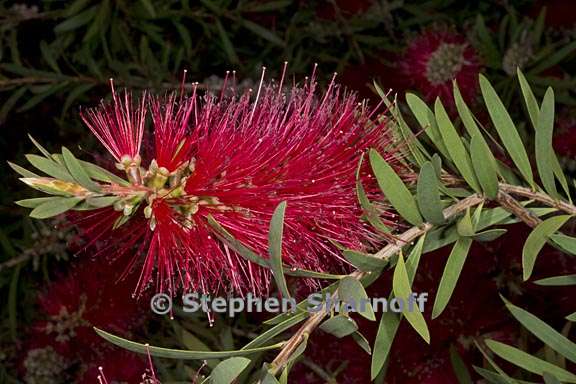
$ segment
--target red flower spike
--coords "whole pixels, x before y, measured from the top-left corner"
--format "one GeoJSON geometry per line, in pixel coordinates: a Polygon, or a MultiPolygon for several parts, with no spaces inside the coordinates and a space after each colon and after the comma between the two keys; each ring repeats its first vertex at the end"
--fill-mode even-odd
{"type": "Polygon", "coordinates": [[[422,93],[428,101],[432,101],[439,97],[444,101],[453,101],[452,81],[456,79],[465,101],[472,101],[477,93],[478,75],[482,69],[475,50],[463,36],[449,30],[435,29],[425,31],[415,38],[410,44],[406,50],[400,64],[400,68],[412,86],[422,93]]]}
{"type": "Polygon", "coordinates": [[[88,127],[103,145],[114,157],[118,163],[123,163],[128,159],[131,161],[138,157],[143,136],[146,112],[146,93],[135,107],[132,102],[132,98],[130,93],[125,91],[121,99],[115,92],[112,78],[110,81],[112,92],[113,100],[112,104],[105,104],[103,101],[100,107],[86,110],[81,112],[81,116],[83,120],[88,127]]]}
{"type": "MultiPolygon", "coordinates": [[[[325,93],[319,95],[313,75],[303,86],[293,86],[291,90],[261,82],[254,100],[250,92],[239,96],[222,91],[220,98],[210,95],[200,98],[194,90],[191,98],[182,100],[175,95],[152,99],[151,106],[154,125],[155,159],[149,159],[149,170],[141,169],[141,183],[124,189],[112,186],[105,190],[123,197],[114,207],[83,214],[87,216],[78,222],[90,244],[99,246],[96,256],[134,254],[129,268],[141,266],[142,270],[138,286],[140,291],[155,281],[156,290],[173,294],[180,288],[205,292],[225,291],[266,293],[271,279],[268,271],[248,262],[222,242],[208,221],[211,216],[232,235],[260,255],[267,257],[269,224],[274,210],[280,202],[287,201],[283,247],[283,256],[287,265],[319,271],[342,271],[347,268],[332,240],[353,249],[367,249],[383,240],[359,219],[363,215],[356,198],[356,168],[361,154],[369,148],[379,149],[393,164],[395,156],[382,150],[390,142],[385,119],[332,81],[325,93]],[[124,214],[128,220],[117,229],[113,229],[124,214]],[[134,189],[134,195],[127,196],[129,188],[134,189]]],[[[379,190],[365,167],[361,173],[366,192],[374,199],[379,190]]]]}

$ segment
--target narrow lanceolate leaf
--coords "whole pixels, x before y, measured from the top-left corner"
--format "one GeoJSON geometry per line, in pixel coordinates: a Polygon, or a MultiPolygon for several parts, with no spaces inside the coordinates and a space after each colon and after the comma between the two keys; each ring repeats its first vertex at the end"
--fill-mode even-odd
{"type": "Polygon", "coordinates": [[[555,276],[534,281],[534,283],[539,285],[546,286],[559,286],[576,285],[576,273],[571,275],[555,276]]]}
{"type": "Polygon", "coordinates": [[[260,353],[271,350],[280,348],[284,343],[280,343],[264,347],[230,351],[200,351],[180,350],[151,346],[124,339],[94,327],[95,332],[101,337],[111,343],[127,350],[147,355],[149,352],[151,356],[175,359],[190,360],[197,360],[218,359],[239,356],[248,356],[256,353],[260,353]]]}
{"type": "Polygon", "coordinates": [[[371,149],[369,155],[372,168],[375,176],[382,191],[391,204],[406,221],[413,225],[420,225],[423,221],[417,207],[416,201],[406,186],[392,168],[382,157],[377,151],[371,149]]]}
{"type": "Polygon", "coordinates": [[[441,154],[447,158],[450,158],[448,151],[441,136],[433,111],[427,106],[425,102],[415,95],[408,92],[405,97],[407,103],[418,122],[428,137],[441,154]]]}
{"type": "Polygon", "coordinates": [[[91,180],[91,179],[87,172],[80,163],[74,156],[67,148],[63,147],[62,152],[63,159],[70,174],[75,180],[79,184],[91,191],[98,192],[100,189],[97,183],[91,180]]]}
{"type": "Polygon", "coordinates": [[[483,137],[477,134],[473,134],[471,139],[470,146],[471,159],[474,170],[483,192],[490,198],[495,199],[498,191],[498,174],[496,161],[486,142],[483,137]]]}
{"type": "Polygon", "coordinates": [[[367,354],[371,355],[372,352],[368,340],[361,333],[357,331],[352,334],[352,337],[356,342],[367,354]]]}
{"type": "Polygon", "coordinates": [[[286,206],[286,202],[284,201],[278,205],[273,214],[270,225],[269,234],[269,244],[270,266],[277,284],[284,298],[290,298],[290,295],[287,286],[283,270],[282,249],[284,218],[286,206]]]}
{"type": "Polygon", "coordinates": [[[57,200],[62,198],[60,197],[41,197],[39,198],[34,198],[16,201],[15,204],[27,208],[35,208],[40,205],[47,202],[57,200]]]}
{"type": "Polygon", "coordinates": [[[456,226],[457,232],[459,236],[468,237],[475,235],[475,226],[471,217],[469,208],[467,209],[462,217],[458,221],[456,226]]]}
{"type": "Polygon", "coordinates": [[[25,156],[30,163],[36,168],[48,175],[54,178],[59,180],[71,182],[75,182],[74,178],[70,175],[67,169],[54,161],[37,155],[29,154],[25,156]]]}
{"type": "Polygon", "coordinates": [[[452,345],[450,348],[450,358],[453,370],[460,384],[473,384],[473,382],[469,372],[464,362],[454,346],[452,345]]]}
{"type": "Polygon", "coordinates": [[[219,363],[214,369],[211,374],[211,383],[216,384],[229,384],[233,383],[236,378],[246,369],[251,362],[251,360],[247,358],[243,357],[233,357],[225,360],[219,363]]]}
{"type": "Polygon", "coordinates": [[[552,163],[555,156],[552,144],[552,139],[554,120],[554,94],[550,86],[546,91],[536,127],[535,144],[535,153],[537,169],[542,183],[546,192],[554,197],[558,197],[552,163]]]}
{"type": "Polygon", "coordinates": [[[515,365],[528,371],[542,376],[545,371],[553,375],[563,382],[576,383],[576,375],[573,374],[561,368],[516,348],[503,343],[492,340],[485,340],[486,345],[497,355],[515,365]]]}
{"type": "Polygon", "coordinates": [[[320,329],[339,338],[341,338],[352,334],[358,330],[358,327],[355,321],[348,316],[338,315],[327,320],[320,325],[320,329]]]}
{"type": "Polygon", "coordinates": [[[31,141],[36,147],[46,158],[50,159],[51,157],[51,155],[48,150],[47,150],[41,145],[29,134],[28,135],[28,136],[31,141]]]}
{"type": "Polygon", "coordinates": [[[376,318],[366,292],[359,280],[350,276],[348,276],[340,280],[338,290],[338,294],[341,300],[352,305],[354,309],[356,309],[358,313],[369,320],[374,321],[376,318]]]}
{"type": "Polygon", "coordinates": [[[494,89],[487,79],[482,75],[480,75],[480,85],[483,97],[494,126],[500,138],[510,157],[526,181],[532,186],[534,186],[534,180],[528,156],[523,143],[513,122],[504,105],[494,89]]]}
{"type": "Polygon", "coordinates": [[[431,162],[427,162],[422,165],[418,179],[417,186],[417,197],[419,209],[425,220],[433,224],[442,224],[445,220],[442,211],[442,204],[439,191],[438,181],[434,167],[431,162]]]}
{"type": "Polygon", "coordinates": [[[360,173],[364,157],[364,152],[360,157],[360,158],[356,172],[356,190],[358,199],[361,207],[369,223],[377,229],[383,232],[388,233],[390,232],[390,228],[385,225],[380,218],[380,215],[378,211],[370,201],[367,195],[360,179],[360,173]]]}
{"type": "Polygon", "coordinates": [[[466,130],[471,137],[475,135],[482,136],[481,132],[478,127],[470,110],[463,98],[459,89],[457,82],[454,79],[453,84],[453,93],[456,107],[459,115],[466,130]]]}
{"type": "Polygon", "coordinates": [[[113,205],[116,201],[120,200],[118,196],[103,196],[101,197],[94,197],[88,198],[86,199],[86,203],[90,206],[96,208],[100,208],[107,207],[113,205]]]}
{"type": "MultiPolygon", "coordinates": [[[[408,275],[402,254],[400,254],[394,271],[393,280],[393,291],[396,298],[402,298],[406,304],[407,303],[412,293],[408,275]]],[[[426,323],[422,313],[416,307],[411,311],[407,309],[408,305],[405,305],[405,309],[403,315],[411,325],[427,343],[430,343],[430,334],[426,323]]]]}
{"type": "MultiPolygon", "coordinates": [[[[474,340],[474,343],[483,356],[493,368],[498,372],[499,376],[503,381],[499,381],[498,383],[517,384],[517,382],[507,375],[495,362],[491,357],[478,342],[477,340],[474,340]]],[[[475,369],[479,373],[481,372],[475,366],[475,369]]],[[[481,375],[485,378],[487,376],[481,375]]],[[[490,372],[489,370],[485,372],[490,372]]]]}
{"type": "Polygon", "coordinates": [[[450,254],[443,273],[436,296],[433,308],[432,315],[433,319],[439,316],[446,307],[455,288],[459,277],[467,257],[472,241],[470,238],[460,238],[455,244],[450,254]]]}
{"type": "MultiPolygon", "coordinates": [[[[386,311],[381,317],[376,337],[372,356],[371,367],[371,377],[373,381],[383,368],[390,351],[396,333],[400,324],[401,316],[391,311],[386,311]]],[[[418,240],[410,252],[406,265],[406,269],[410,285],[412,285],[420,260],[422,253],[426,235],[422,235],[418,240]]],[[[391,294],[388,300],[392,299],[391,294]]]]}
{"type": "Polygon", "coordinates": [[[444,107],[439,99],[436,99],[435,106],[435,115],[437,122],[439,131],[449,154],[459,172],[471,188],[478,192],[480,191],[479,185],[474,173],[469,155],[463,143],[463,142],[451,121],[444,107]]]}
{"type": "Polygon", "coordinates": [[[539,224],[529,235],[524,245],[522,253],[523,277],[524,280],[528,280],[531,275],[538,255],[548,239],[548,237],[561,228],[564,223],[572,216],[569,215],[560,215],[548,219],[539,224]]]}
{"type": "Polygon", "coordinates": [[[343,255],[345,259],[358,269],[364,272],[376,271],[381,269],[388,264],[387,260],[381,259],[368,254],[356,251],[350,250],[344,250],[343,255]]]}
{"type": "Polygon", "coordinates": [[[67,211],[71,209],[82,200],[82,198],[72,197],[59,197],[43,203],[39,205],[30,212],[29,216],[33,218],[44,219],[58,215],[67,211]]]}
{"type": "Polygon", "coordinates": [[[79,160],[82,166],[86,171],[90,177],[96,180],[105,182],[110,183],[114,183],[120,185],[128,186],[131,184],[127,180],[123,179],[109,171],[94,164],[81,160],[79,160]]]}
{"type": "Polygon", "coordinates": [[[576,312],[575,312],[571,314],[567,316],[566,315],[566,319],[572,322],[576,322],[576,312]]]}
{"type": "Polygon", "coordinates": [[[38,178],[42,177],[38,175],[30,171],[29,171],[22,167],[16,164],[12,163],[8,161],[9,166],[16,172],[25,178],[38,178]]]}
{"type": "Polygon", "coordinates": [[[538,125],[539,113],[539,109],[538,103],[531,88],[522,72],[518,66],[517,70],[517,74],[519,81],[525,104],[529,117],[534,128],[538,125]]]}
{"type": "Polygon", "coordinates": [[[561,382],[554,376],[547,372],[544,372],[543,376],[545,384],[561,384],[561,382]]]}
{"type": "Polygon", "coordinates": [[[549,347],[551,348],[572,362],[576,363],[576,344],[572,342],[537,317],[525,310],[516,306],[505,300],[506,307],[519,322],[527,329],[549,347]]]}
{"type": "Polygon", "coordinates": [[[561,234],[554,234],[550,236],[550,240],[564,251],[572,255],[576,255],[576,238],[569,236],[561,234]]]}
{"type": "MultiPolygon", "coordinates": [[[[532,125],[538,134],[540,122],[540,114],[541,112],[536,99],[528,83],[519,68],[518,68],[517,72],[526,107],[532,124],[532,125]]],[[[567,180],[561,165],[554,151],[550,150],[549,156],[550,163],[548,164],[552,169],[555,176],[558,180],[562,187],[566,196],[570,196],[567,180]]],[[[548,114],[551,106],[552,116],[554,113],[553,99],[552,104],[545,107],[549,110],[543,112],[548,114]]],[[[542,107],[544,110],[544,103],[542,107]]]]}

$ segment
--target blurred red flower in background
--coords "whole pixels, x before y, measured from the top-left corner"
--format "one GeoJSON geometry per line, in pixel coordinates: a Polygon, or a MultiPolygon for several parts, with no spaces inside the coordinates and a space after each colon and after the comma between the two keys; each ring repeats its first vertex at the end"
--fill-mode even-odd
{"type": "Polygon", "coordinates": [[[447,29],[436,28],[425,30],[412,40],[405,51],[400,63],[401,70],[407,81],[429,101],[434,101],[437,96],[445,102],[453,101],[452,81],[456,80],[466,101],[472,102],[477,92],[478,75],[482,69],[478,56],[474,49],[464,36],[447,29]]]}

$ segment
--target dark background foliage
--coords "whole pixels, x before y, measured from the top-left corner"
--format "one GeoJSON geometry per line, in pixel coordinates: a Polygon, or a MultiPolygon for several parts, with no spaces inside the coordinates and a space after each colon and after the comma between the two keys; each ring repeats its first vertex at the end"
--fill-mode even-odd
{"type": "MultiPolygon", "coordinates": [[[[338,71],[340,81],[363,96],[374,97],[370,84],[374,78],[384,87],[401,91],[414,88],[411,78],[398,66],[407,47],[414,37],[432,28],[446,28],[465,36],[478,54],[484,71],[521,122],[525,115],[515,99],[518,95],[516,80],[509,70],[510,62],[521,66],[540,96],[547,85],[554,85],[559,104],[559,123],[564,162],[569,171],[575,169],[575,114],[572,108],[576,105],[574,68],[576,55],[576,7],[563,1],[495,0],[470,1],[442,0],[419,1],[399,0],[356,0],[305,1],[275,0],[127,1],[51,0],[36,2],[0,1],[0,150],[5,160],[20,162],[32,146],[25,135],[31,134],[53,151],[64,145],[87,157],[96,155],[94,141],[80,122],[78,111],[81,105],[92,105],[109,95],[109,79],[113,78],[116,85],[136,90],[153,89],[156,93],[178,88],[185,68],[187,72],[186,87],[197,80],[204,89],[218,89],[226,72],[234,70],[242,85],[250,87],[259,79],[262,66],[267,66],[267,77],[277,76],[286,60],[289,64],[289,74],[297,80],[311,73],[314,63],[318,63],[319,81],[324,82],[338,71]]],[[[27,219],[25,210],[13,205],[14,200],[31,196],[17,181],[17,177],[3,161],[0,165],[0,208],[2,215],[0,229],[0,383],[18,375],[18,351],[33,320],[42,317],[35,304],[37,294],[73,261],[73,233],[55,228],[53,220],[43,223],[27,219]]],[[[203,335],[213,347],[230,348],[233,325],[203,335]]],[[[164,324],[153,324],[148,329],[148,339],[177,339],[183,333],[164,324]]],[[[483,272],[488,275],[505,273],[494,267],[483,272]]],[[[169,367],[181,373],[181,367],[169,367]]]]}

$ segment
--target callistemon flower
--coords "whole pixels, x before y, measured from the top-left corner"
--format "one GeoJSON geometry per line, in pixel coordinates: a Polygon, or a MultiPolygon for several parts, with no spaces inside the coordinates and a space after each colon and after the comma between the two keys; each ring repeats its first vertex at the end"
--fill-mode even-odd
{"type": "Polygon", "coordinates": [[[453,100],[452,91],[452,81],[456,80],[465,99],[472,100],[477,93],[477,80],[481,67],[475,51],[466,38],[454,32],[444,29],[431,29],[423,32],[411,41],[404,54],[400,64],[401,69],[409,82],[431,102],[437,97],[447,102],[453,100]]]}
{"type": "MultiPolygon", "coordinates": [[[[332,81],[325,92],[319,92],[313,76],[302,85],[285,88],[280,84],[261,82],[257,90],[238,95],[233,92],[199,96],[195,87],[190,97],[175,94],[162,97],[144,96],[135,109],[128,96],[121,98],[114,94],[112,105],[104,105],[85,114],[85,119],[99,139],[125,171],[130,183],[100,183],[97,196],[111,197],[114,206],[80,213],[79,227],[90,244],[99,246],[95,258],[128,254],[133,255],[129,267],[142,266],[139,292],[155,280],[156,290],[174,294],[178,288],[207,292],[224,291],[267,293],[270,280],[270,271],[246,260],[233,250],[232,242],[239,241],[264,259],[268,258],[268,229],[273,212],[282,201],[288,203],[284,219],[283,260],[288,267],[327,271],[346,270],[335,243],[354,249],[365,249],[382,240],[360,219],[363,213],[356,200],[356,171],[361,155],[369,148],[376,148],[394,165],[394,155],[383,150],[389,141],[385,118],[332,81]],[[141,127],[145,106],[145,99],[151,110],[153,130],[152,156],[135,152],[140,147],[141,127]]],[[[364,164],[360,174],[368,194],[374,199],[377,188],[364,164]]],[[[81,190],[75,194],[92,203],[92,192],[81,190]]]]}

